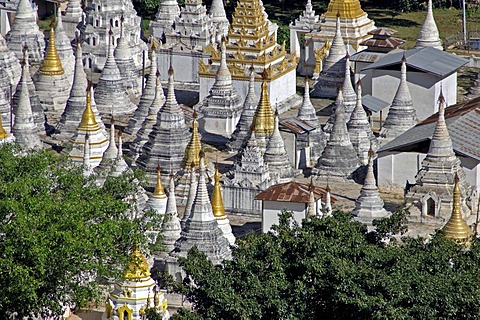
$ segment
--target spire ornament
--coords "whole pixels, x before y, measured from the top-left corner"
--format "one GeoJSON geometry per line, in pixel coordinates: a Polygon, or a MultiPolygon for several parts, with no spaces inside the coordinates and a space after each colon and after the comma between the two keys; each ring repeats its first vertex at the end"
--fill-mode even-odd
{"type": "Polygon", "coordinates": [[[50,34],[49,43],[45,57],[41,68],[40,69],[40,73],[44,75],[51,76],[63,75],[65,73],[59,56],[55,44],[55,30],[54,28],[55,24],[52,20],[50,27],[50,34]]]}

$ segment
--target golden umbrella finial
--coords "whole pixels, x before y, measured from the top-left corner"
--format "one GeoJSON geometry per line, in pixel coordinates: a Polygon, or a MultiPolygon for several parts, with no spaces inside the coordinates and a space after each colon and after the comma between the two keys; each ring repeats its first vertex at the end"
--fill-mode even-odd
{"type": "MultiPolygon", "coordinates": [[[[95,115],[92,109],[91,104],[91,99],[90,90],[89,88],[86,93],[86,106],[84,112],[83,112],[81,121],[79,125],[79,129],[90,130],[90,131],[99,129],[98,123],[97,122],[95,118],[95,115]]],[[[90,84],[89,87],[90,88],[90,84]]]]}
{"type": "Polygon", "coordinates": [[[454,182],[453,205],[452,214],[449,220],[443,228],[445,238],[451,239],[461,244],[468,246],[470,245],[471,238],[472,236],[472,232],[466,223],[462,216],[461,209],[461,194],[458,175],[456,173],[454,182]]]}
{"type": "Polygon", "coordinates": [[[201,143],[198,128],[197,112],[195,110],[193,114],[192,129],[192,135],[190,140],[185,150],[184,158],[182,164],[183,168],[198,168],[200,163],[200,159],[201,143]]]}
{"type": "Polygon", "coordinates": [[[215,180],[214,188],[212,193],[212,197],[211,201],[213,214],[217,219],[226,217],[225,209],[224,207],[223,200],[220,183],[220,178],[221,176],[219,172],[218,165],[218,160],[216,163],[216,168],[214,176],[214,182],[215,180]]]}
{"type": "Polygon", "coordinates": [[[62,75],[64,74],[64,70],[56,48],[55,41],[55,29],[54,31],[55,23],[53,20],[50,26],[50,34],[49,43],[42,66],[39,71],[42,75],[53,76],[62,75]]]}
{"type": "Polygon", "coordinates": [[[267,78],[267,73],[264,68],[262,75],[263,82],[262,83],[262,90],[261,95],[258,106],[256,110],[253,123],[255,130],[256,136],[263,137],[270,137],[274,130],[274,116],[269,99],[268,91],[267,78]]]}
{"type": "Polygon", "coordinates": [[[156,170],[157,176],[157,180],[155,188],[153,195],[156,197],[166,198],[166,196],[161,180],[161,169],[160,164],[158,164],[156,170]]]}

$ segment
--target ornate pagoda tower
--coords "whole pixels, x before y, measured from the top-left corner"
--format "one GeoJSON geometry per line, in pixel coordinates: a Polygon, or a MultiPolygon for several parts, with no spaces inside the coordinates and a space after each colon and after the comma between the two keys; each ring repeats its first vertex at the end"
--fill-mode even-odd
{"type": "Polygon", "coordinates": [[[319,21],[315,26],[315,30],[305,35],[305,53],[304,70],[307,75],[312,75],[317,61],[316,56],[320,57],[317,52],[328,42],[331,42],[335,35],[337,14],[340,20],[340,27],[344,43],[349,46],[350,52],[354,53],[364,49],[361,43],[365,40],[373,36],[368,33],[375,29],[374,22],[368,18],[368,14],[363,11],[359,0],[331,0],[325,13],[321,15],[319,21]]]}
{"type": "Polygon", "coordinates": [[[82,0],[69,0],[67,6],[64,17],[62,19],[64,23],[64,28],[67,35],[70,40],[76,39],[77,28],[82,21],[83,17],[82,0]]]}
{"type": "Polygon", "coordinates": [[[21,67],[19,61],[16,56],[7,46],[6,41],[0,33],[0,69],[3,71],[0,83],[0,87],[2,88],[3,92],[7,94],[6,98],[10,99],[10,85],[12,85],[12,91],[14,92],[19,81],[21,76],[21,67]]]}
{"type": "Polygon", "coordinates": [[[221,175],[218,169],[218,163],[216,163],[216,167],[214,177],[214,186],[211,197],[211,201],[213,214],[217,222],[219,227],[222,231],[224,236],[226,237],[228,241],[231,246],[235,245],[235,237],[233,234],[232,229],[225,211],[222,194],[222,188],[220,183],[221,175]]]}
{"type": "MultiPolygon", "coordinates": [[[[233,85],[243,101],[249,86],[250,74],[250,68],[252,64],[257,74],[260,75],[265,70],[268,82],[270,82],[269,93],[273,103],[279,102],[279,113],[285,110],[290,106],[283,106],[282,102],[296,94],[296,56],[287,54],[284,44],[280,46],[277,42],[277,26],[269,21],[261,0],[239,0],[232,17],[232,23],[228,33],[228,39],[226,45],[226,61],[232,75],[233,85]]],[[[215,76],[221,64],[221,51],[219,46],[213,44],[203,50],[211,55],[211,58],[200,61],[199,67],[200,83],[200,100],[204,99],[215,81],[215,76]]],[[[260,89],[260,77],[256,76],[256,90],[260,89]]]]}
{"type": "Polygon", "coordinates": [[[149,26],[151,34],[155,37],[162,40],[162,42],[165,42],[165,33],[171,32],[175,21],[180,15],[180,8],[178,4],[177,0],[161,0],[155,19],[151,21],[149,26]]]}
{"type": "Polygon", "coordinates": [[[439,33],[433,14],[433,9],[432,0],[427,0],[427,12],[426,17],[422,26],[419,32],[415,48],[432,47],[441,50],[443,50],[442,42],[440,38],[439,33]]]}

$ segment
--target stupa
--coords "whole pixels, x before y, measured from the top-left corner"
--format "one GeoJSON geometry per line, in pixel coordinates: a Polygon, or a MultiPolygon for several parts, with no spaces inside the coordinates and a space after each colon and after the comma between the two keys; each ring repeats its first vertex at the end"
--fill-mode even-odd
{"type": "Polygon", "coordinates": [[[83,20],[83,15],[84,15],[82,7],[83,0],[69,0],[66,8],[64,17],[62,18],[64,25],[64,27],[66,34],[70,40],[74,40],[76,38],[78,30],[77,28],[83,20]]]}
{"type": "Polygon", "coordinates": [[[48,47],[46,51],[45,58],[36,76],[35,87],[41,103],[45,110],[50,111],[59,111],[63,112],[65,108],[67,100],[69,96],[71,88],[71,84],[68,79],[68,76],[66,75],[56,48],[54,24],[52,23],[50,27],[50,34],[48,47]]]}
{"type": "Polygon", "coordinates": [[[217,162],[214,177],[215,182],[211,197],[212,211],[219,228],[222,230],[224,236],[228,241],[231,246],[235,245],[235,237],[232,232],[232,229],[227,216],[225,210],[223,202],[222,191],[220,181],[221,176],[218,169],[218,164],[217,162]]]}
{"type": "Polygon", "coordinates": [[[101,128],[97,122],[91,107],[91,94],[89,90],[87,90],[86,97],[86,106],[82,115],[81,121],[78,126],[76,131],[69,141],[70,145],[66,148],[64,150],[74,162],[82,162],[84,145],[85,143],[85,135],[88,134],[90,139],[90,161],[92,169],[96,167],[100,164],[104,152],[108,146],[108,141],[102,132],[101,128]]]}
{"type": "Polygon", "coordinates": [[[131,143],[130,147],[130,151],[129,155],[133,163],[137,160],[141,153],[144,145],[149,140],[149,136],[152,131],[153,127],[157,121],[157,115],[160,110],[165,102],[165,98],[158,71],[157,70],[156,79],[156,92],[155,97],[153,101],[148,110],[148,114],[136,134],[136,139],[131,143]]]}
{"type": "Polygon", "coordinates": [[[427,12],[425,20],[420,30],[415,47],[415,48],[432,47],[443,51],[442,43],[436,23],[434,19],[433,12],[432,0],[427,0],[427,12]]]}
{"type": "Polygon", "coordinates": [[[151,21],[149,26],[150,30],[150,34],[157,38],[162,40],[162,42],[165,42],[165,33],[170,33],[176,19],[180,14],[180,8],[178,4],[177,0],[161,0],[155,19],[151,21]]]}
{"type": "Polygon", "coordinates": [[[249,136],[259,99],[255,93],[255,72],[253,68],[251,68],[250,79],[249,87],[247,95],[244,102],[240,118],[236,126],[235,130],[232,134],[227,145],[227,146],[231,152],[237,152],[243,149],[247,142],[249,136]]]}
{"type": "MultiPolygon", "coordinates": [[[[332,107],[331,113],[324,126],[323,129],[327,137],[329,137],[332,131],[334,122],[335,120],[336,113],[336,109],[343,103],[343,88],[342,90],[338,90],[337,96],[334,103],[332,107]]],[[[347,121],[350,119],[346,119],[347,121]]],[[[343,104],[342,106],[344,109],[343,104]]]]}
{"type": "Polygon", "coordinates": [[[317,163],[314,173],[320,176],[327,177],[352,178],[352,174],[360,165],[356,150],[354,148],[351,142],[348,134],[343,103],[343,97],[339,91],[340,103],[335,110],[335,118],[331,134],[330,135],[325,148],[317,163]]]}
{"type": "Polygon", "coordinates": [[[133,55],[130,47],[125,38],[123,29],[124,23],[124,18],[122,15],[121,20],[121,26],[120,37],[117,42],[117,45],[114,51],[114,56],[117,66],[119,70],[125,86],[129,92],[136,95],[140,94],[142,90],[141,86],[141,82],[139,79],[140,69],[137,68],[134,62],[133,55]]]}
{"type": "Polygon", "coordinates": [[[108,296],[105,306],[105,312],[102,316],[102,320],[111,320],[115,319],[126,320],[139,320],[144,319],[147,310],[152,308],[157,315],[159,319],[166,320],[171,317],[167,309],[167,301],[162,292],[158,291],[156,285],[156,281],[151,278],[150,267],[145,256],[137,245],[131,252],[130,258],[122,279],[115,281],[113,290],[108,296]]]}
{"type": "Polygon", "coordinates": [[[19,0],[17,9],[15,14],[15,18],[11,26],[10,30],[6,35],[6,41],[9,49],[13,52],[19,60],[23,58],[23,50],[25,45],[29,47],[28,58],[31,63],[39,64],[43,61],[45,44],[43,32],[40,31],[35,18],[34,10],[31,4],[30,0],[19,0]]]}
{"type": "Polygon", "coordinates": [[[352,213],[355,217],[355,219],[368,225],[372,225],[373,220],[387,217],[391,213],[384,208],[384,203],[380,196],[373,170],[374,152],[371,148],[368,153],[368,163],[366,176],[359,196],[355,202],[355,207],[352,213]]]}
{"type": "Polygon", "coordinates": [[[21,92],[20,87],[23,86],[23,78],[27,79],[26,80],[26,84],[28,88],[31,108],[33,113],[34,121],[40,134],[41,133],[45,132],[45,127],[46,121],[44,111],[31,76],[30,75],[30,69],[28,59],[28,48],[24,47],[24,52],[23,69],[21,78],[19,84],[13,97],[13,111],[18,107],[20,99],[20,94],[21,92]]]}
{"type": "Polygon", "coordinates": [[[96,169],[100,174],[101,178],[105,178],[111,170],[113,164],[117,157],[118,153],[118,149],[115,141],[116,135],[114,118],[112,117],[110,121],[109,143],[107,148],[102,155],[102,159],[100,163],[96,169]]]}
{"type": "Polygon", "coordinates": [[[195,201],[196,192],[198,184],[197,174],[197,168],[192,167],[189,172],[190,178],[190,182],[188,186],[189,187],[188,192],[187,200],[185,206],[185,210],[183,216],[181,220],[181,225],[183,229],[184,226],[186,221],[190,215],[193,205],[194,199],[195,201]]]}
{"type": "MultiPolygon", "coordinates": [[[[162,215],[166,214],[167,204],[167,197],[164,190],[161,180],[161,173],[160,166],[157,166],[157,181],[155,187],[154,192],[149,195],[149,199],[146,204],[146,209],[154,210],[157,214],[162,215]]],[[[176,211],[176,204],[175,206],[175,213],[176,211]]]]}
{"type": "Polygon", "coordinates": [[[401,134],[417,124],[417,119],[407,82],[407,72],[406,59],[404,55],[402,59],[400,83],[392,103],[389,109],[387,117],[383,125],[379,135],[380,141],[381,144],[385,144],[392,140],[401,134]]]}
{"type": "Polygon", "coordinates": [[[174,72],[172,68],[169,71],[168,92],[164,106],[160,110],[157,116],[157,122],[153,127],[148,140],[144,145],[141,156],[136,160],[136,165],[146,171],[149,179],[150,185],[155,185],[155,177],[154,175],[155,169],[159,163],[164,176],[168,174],[170,170],[177,172],[180,168],[184,156],[185,148],[189,139],[189,130],[185,123],[185,119],[184,114],[176,99],[174,89],[174,72]]]}
{"type": "MultiPolygon", "coordinates": [[[[3,124],[3,119],[2,121],[3,112],[1,117],[0,115],[0,145],[4,143],[10,143],[15,141],[15,138],[12,133],[7,132],[4,127],[3,124]]],[[[0,101],[1,103],[1,99],[0,97],[0,101]]],[[[9,126],[8,129],[10,129],[9,126]]]]}
{"type": "MultiPolygon", "coordinates": [[[[231,73],[233,86],[243,102],[248,89],[252,64],[259,76],[265,69],[266,77],[270,85],[268,89],[272,103],[278,102],[279,114],[291,107],[291,103],[287,103],[286,99],[291,99],[296,94],[296,74],[295,70],[297,65],[295,55],[286,54],[285,44],[281,45],[277,44],[277,25],[269,21],[261,0],[239,0],[231,19],[232,23],[228,33],[226,48],[226,61],[231,73]]],[[[200,102],[209,94],[210,89],[213,85],[218,68],[221,66],[222,54],[220,46],[213,44],[204,49],[204,53],[209,53],[212,57],[201,60],[199,64],[200,88],[200,102]]],[[[256,76],[256,90],[260,89],[260,77],[256,76]]]]}
{"type": "Polygon", "coordinates": [[[278,183],[282,183],[291,181],[295,177],[295,172],[289,159],[285,147],[284,140],[280,134],[279,127],[279,120],[278,113],[275,117],[275,123],[273,132],[269,139],[264,156],[264,160],[268,167],[270,172],[270,176],[278,183]]]}
{"type": "Polygon", "coordinates": [[[195,246],[202,252],[205,253],[209,260],[215,265],[220,264],[225,260],[231,259],[231,251],[229,243],[227,239],[218,225],[213,214],[212,207],[207,191],[206,176],[206,169],[204,161],[204,156],[200,161],[200,174],[195,198],[190,215],[187,219],[181,233],[181,237],[176,241],[174,250],[170,254],[171,258],[167,260],[167,270],[171,275],[176,276],[181,270],[176,260],[180,257],[186,257],[189,250],[195,246]]]}
{"type": "Polygon", "coordinates": [[[120,1],[112,0],[92,0],[87,2],[88,6],[85,10],[86,15],[85,22],[80,29],[81,33],[81,37],[84,41],[83,46],[83,51],[84,57],[91,61],[91,66],[95,71],[102,70],[110,52],[107,48],[112,40],[111,46],[115,47],[120,36],[121,31],[120,20],[122,16],[126,19],[123,28],[125,38],[128,42],[136,68],[141,69],[143,61],[143,52],[147,50],[147,45],[141,38],[141,18],[138,17],[131,0],[124,0],[120,1]],[[108,35],[111,29],[113,33],[113,37],[108,35]]]}
{"type": "Polygon", "coordinates": [[[21,67],[17,58],[14,52],[10,51],[4,38],[0,33],[0,68],[5,76],[5,77],[1,76],[0,86],[5,94],[7,94],[8,101],[11,95],[10,90],[10,86],[12,86],[11,91],[15,92],[16,87],[19,82],[21,75],[21,67]]]}
{"type": "Polygon", "coordinates": [[[17,92],[19,92],[19,98],[18,103],[13,110],[14,114],[14,119],[12,131],[16,141],[22,149],[42,149],[43,145],[39,136],[39,131],[34,121],[28,88],[27,79],[30,75],[28,73],[28,65],[24,59],[23,66],[23,71],[21,83],[18,87],[17,92]]]}
{"type": "MultiPolygon", "coordinates": [[[[349,47],[350,52],[357,52],[367,48],[360,44],[365,40],[371,38],[369,32],[374,30],[375,26],[373,21],[369,19],[367,13],[363,11],[359,0],[330,0],[327,11],[321,15],[313,31],[305,35],[305,69],[299,71],[304,71],[306,75],[311,75],[316,65],[316,59],[321,57],[316,53],[335,37],[337,26],[337,16],[339,16],[340,29],[343,40],[349,47]]],[[[333,96],[336,94],[333,91],[333,96]]]]}
{"type": "Polygon", "coordinates": [[[214,136],[208,140],[216,141],[215,135],[230,138],[235,129],[240,117],[242,110],[242,102],[232,84],[232,78],[226,63],[226,53],[225,42],[222,40],[221,63],[217,71],[215,78],[215,82],[212,87],[209,94],[204,100],[198,111],[204,116],[200,119],[200,129],[214,136]]]}
{"type": "Polygon", "coordinates": [[[6,96],[4,92],[0,86],[0,119],[2,122],[2,126],[3,130],[7,133],[11,133],[11,125],[12,125],[11,121],[13,121],[13,116],[11,112],[11,107],[9,102],[7,101],[6,96]],[[5,124],[5,128],[4,126],[3,124],[5,124]]]}
{"type": "Polygon", "coordinates": [[[338,85],[345,81],[346,67],[345,59],[347,52],[341,32],[340,16],[337,16],[336,23],[336,31],[329,52],[322,69],[317,82],[314,87],[310,96],[324,98],[332,98],[336,97],[338,85]]]}
{"type": "Polygon", "coordinates": [[[265,71],[263,75],[262,89],[260,99],[257,107],[255,113],[253,121],[253,126],[255,133],[256,140],[260,149],[263,155],[264,151],[265,152],[268,141],[274,130],[275,123],[274,116],[270,103],[268,92],[268,88],[266,76],[265,71]]]}
{"type": "MultiPolygon", "coordinates": [[[[116,157],[113,162],[112,167],[108,175],[110,177],[118,177],[120,176],[129,170],[129,167],[125,160],[123,156],[123,150],[122,133],[120,130],[118,133],[118,149],[116,157]]],[[[138,186],[138,190],[140,191],[142,200],[136,207],[141,209],[137,211],[142,211],[145,205],[145,201],[144,197],[145,191],[141,186],[138,186]]]]}
{"type": "Polygon", "coordinates": [[[100,76],[95,92],[95,100],[99,111],[103,114],[111,114],[115,116],[123,116],[133,112],[136,107],[130,100],[121,75],[113,54],[113,44],[112,46],[113,31],[110,29],[110,40],[108,50],[108,56],[100,76]]]}
{"type": "Polygon", "coordinates": [[[255,196],[275,183],[271,178],[268,166],[264,161],[262,152],[257,142],[255,131],[252,130],[246,146],[242,151],[240,159],[235,163],[235,167],[230,175],[224,177],[224,204],[227,212],[241,213],[261,215],[262,211],[262,206],[260,201],[255,201],[255,196]]]}
{"type": "Polygon", "coordinates": [[[224,5],[223,0],[213,0],[210,7],[208,14],[212,24],[210,32],[212,41],[219,42],[221,41],[222,37],[227,36],[230,24],[226,15],[225,9],[224,5]]]}
{"type": "MultiPolygon", "coordinates": [[[[86,90],[88,90],[88,83],[85,72],[83,68],[82,53],[81,42],[77,40],[75,69],[72,87],[70,93],[68,100],[67,100],[65,109],[62,114],[59,122],[56,127],[56,132],[53,134],[54,138],[62,142],[68,141],[76,131],[77,127],[81,120],[86,103],[86,90]]],[[[92,110],[94,113],[95,119],[102,129],[103,135],[108,136],[99,114],[93,110],[93,101],[92,104],[92,110]]]]}
{"type": "Polygon", "coordinates": [[[355,108],[351,114],[350,119],[347,124],[349,136],[353,146],[357,152],[360,162],[364,165],[368,164],[369,160],[369,151],[372,146],[374,150],[377,148],[377,143],[376,138],[373,134],[368,117],[363,107],[362,100],[362,92],[361,81],[358,81],[357,86],[357,103],[355,108]]]}
{"type": "MultiPolygon", "coordinates": [[[[407,204],[413,204],[408,218],[415,221],[419,220],[437,222],[443,222],[447,220],[453,208],[453,200],[451,191],[455,183],[455,178],[457,175],[462,193],[468,197],[472,195],[472,190],[470,186],[466,181],[465,174],[460,161],[456,156],[453,150],[452,141],[448,132],[445,120],[445,110],[446,104],[442,95],[439,96],[439,110],[437,123],[432,137],[427,155],[422,162],[421,167],[415,178],[416,182],[410,189],[405,196],[407,204]]],[[[462,203],[463,212],[468,216],[473,210],[468,208],[464,199],[462,203]]]]}
{"type": "Polygon", "coordinates": [[[353,87],[351,79],[350,56],[347,51],[345,58],[345,72],[344,79],[342,87],[343,89],[343,93],[345,113],[346,119],[350,119],[351,114],[357,103],[357,95],[353,87]]]}
{"type": "Polygon", "coordinates": [[[88,133],[85,136],[84,150],[83,157],[83,177],[87,177],[91,176],[94,172],[90,161],[90,141],[88,133]]]}
{"type": "Polygon", "coordinates": [[[63,20],[61,11],[60,6],[57,10],[57,23],[55,29],[55,45],[56,49],[69,83],[72,84],[73,82],[74,73],[75,59],[73,50],[70,39],[67,35],[64,29],[63,20]]]}

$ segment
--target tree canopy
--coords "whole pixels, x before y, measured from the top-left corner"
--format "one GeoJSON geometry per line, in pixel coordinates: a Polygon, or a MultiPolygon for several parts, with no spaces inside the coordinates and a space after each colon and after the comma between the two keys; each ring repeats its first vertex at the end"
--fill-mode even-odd
{"type": "Polygon", "coordinates": [[[75,308],[82,307],[100,297],[101,289],[98,279],[117,277],[123,270],[125,261],[134,241],[142,241],[144,224],[140,218],[132,219],[129,210],[133,204],[124,201],[138,189],[131,183],[132,177],[123,177],[107,180],[104,186],[99,187],[94,184],[92,179],[85,179],[82,175],[82,169],[64,158],[46,151],[29,153],[23,156],[16,156],[20,152],[15,146],[3,145],[0,149],[0,260],[0,318],[7,319],[14,314],[19,318],[50,314],[54,316],[61,314],[63,306],[75,308]]]}
{"type": "Polygon", "coordinates": [[[337,211],[333,217],[304,221],[302,226],[294,223],[289,214],[284,214],[274,232],[258,235],[250,235],[238,242],[238,247],[233,252],[233,260],[225,262],[223,266],[213,266],[202,253],[194,248],[181,263],[187,275],[183,283],[177,290],[183,293],[194,305],[193,311],[181,310],[173,319],[477,319],[480,315],[480,290],[478,282],[480,271],[479,245],[475,241],[469,251],[442,236],[440,232],[429,241],[419,238],[405,238],[401,241],[396,241],[392,234],[402,230],[403,213],[395,213],[391,219],[382,221],[375,232],[367,232],[365,225],[352,220],[352,215],[337,211]]]}

